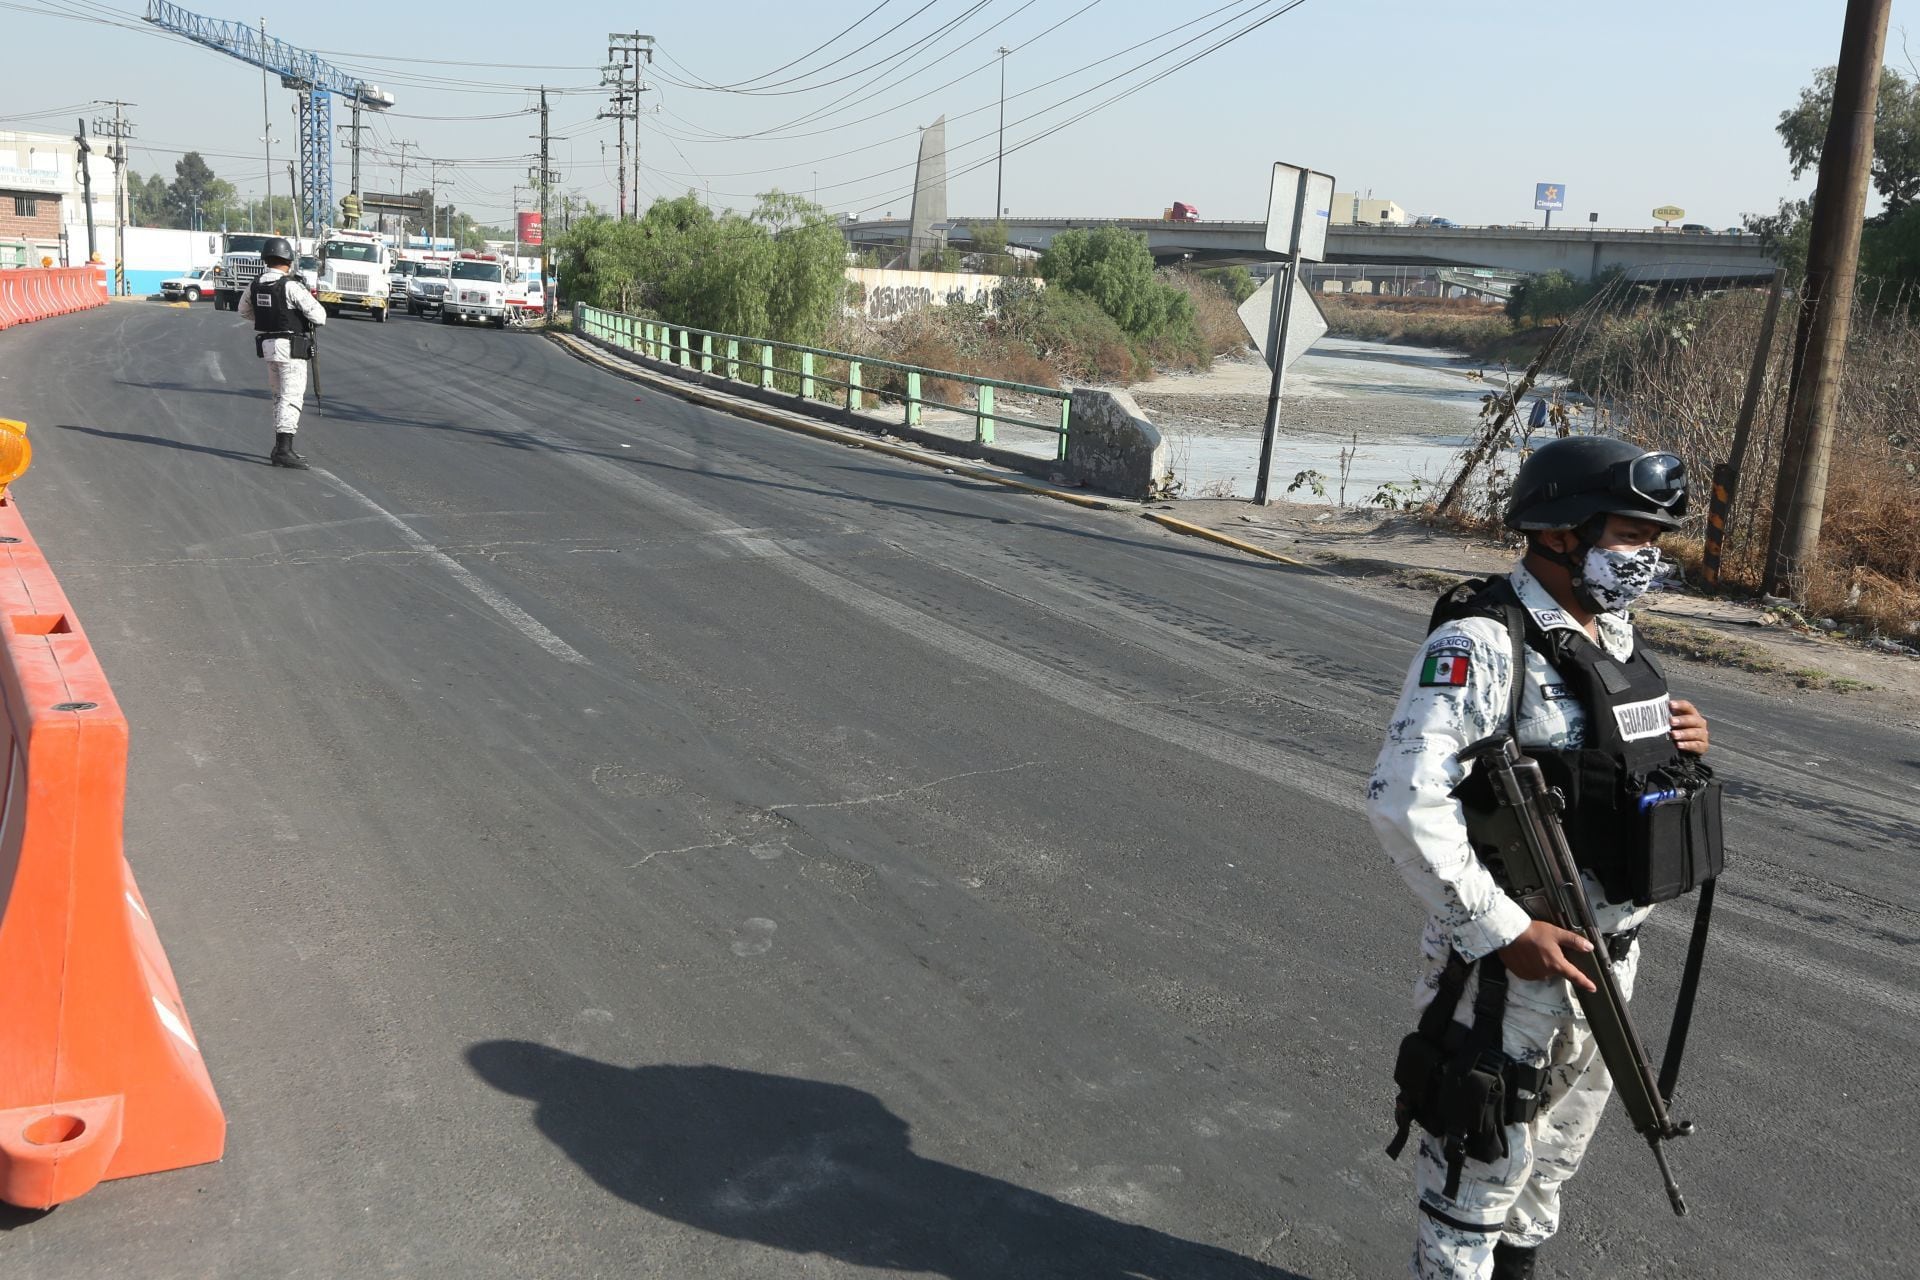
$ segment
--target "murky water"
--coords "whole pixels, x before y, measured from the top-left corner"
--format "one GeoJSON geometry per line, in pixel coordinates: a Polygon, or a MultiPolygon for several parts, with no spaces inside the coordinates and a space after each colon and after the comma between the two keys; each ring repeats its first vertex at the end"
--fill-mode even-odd
{"type": "MultiPolygon", "coordinates": [[[[1482,400],[1492,386],[1469,376],[1482,368],[1470,358],[1428,349],[1329,337],[1321,341],[1289,370],[1284,389],[1271,477],[1272,494],[1303,502],[1341,502],[1351,505],[1421,496],[1443,476],[1461,448],[1476,434],[1482,400]]],[[[1251,496],[1270,377],[1264,366],[1247,361],[1220,361],[1207,374],[1159,379],[1129,389],[1170,442],[1183,496],[1251,496]]]]}

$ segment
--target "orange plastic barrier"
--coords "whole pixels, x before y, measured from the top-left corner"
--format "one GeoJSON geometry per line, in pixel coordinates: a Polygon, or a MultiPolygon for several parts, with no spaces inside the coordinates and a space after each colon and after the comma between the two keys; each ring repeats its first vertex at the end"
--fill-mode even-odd
{"type": "Polygon", "coordinates": [[[0,270],[0,328],[104,305],[108,298],[104,277],[96,267],[90,265],[70,268],[35,268],[0,270]]]}
{"type": "Polygon", "coordinates": [[[129,730],[88,641],[11,498],[0,500],[0,697],[5,705],[6,784],[0,810],[0,1201],[42,1209],[82,1196],[100,1181],[215,1161],[224,1151],[225,1121],[169,965],[121,847],[129,730]]]}

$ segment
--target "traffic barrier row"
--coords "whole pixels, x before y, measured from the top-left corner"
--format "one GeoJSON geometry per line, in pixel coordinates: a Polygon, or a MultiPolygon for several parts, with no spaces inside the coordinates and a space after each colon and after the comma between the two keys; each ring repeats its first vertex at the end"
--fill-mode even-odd
{"type": "Polygon", "coordinates": [[[88,640],[11,497],[0,497],[0,694],[7,718],[0,729],[5,784],[0,796],[0,1201],[41,1210],[82,1195],[101,1181],[214,1161],[224,1152],[225,1120],[160,941],[122,850],[122,825],[127,775],[128,727],[88,640]]]}
{"type": "Polygon", "coordinates": [[[62,268],[28,268],[0,271],[0,330],[15,325],[104,305],[108,297],[104,265],[62,268]]]}

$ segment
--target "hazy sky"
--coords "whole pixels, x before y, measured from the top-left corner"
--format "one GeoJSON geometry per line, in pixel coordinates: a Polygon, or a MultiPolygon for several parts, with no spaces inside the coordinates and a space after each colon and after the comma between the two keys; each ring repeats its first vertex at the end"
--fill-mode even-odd
{"type": "MultiPolygon", "coordinates": [[[[365,188],[397,187],[398,141],[412,142],[408,187],[424,185],[426,157],[438,157],[451,200],[486,221],[504,221],[529,165],[538,123],[526,85],[555,85],[552,126],[562,187],[613,205],[616,131],[598,85],[609,30],[637,28],[658,40],[641,129],[645,196],[695,189],[738,208],[769,186],[812,193],[832,209],[907,216],[918,127],[946,115],[954,215],[992,210],[1001,46],[1008,46],[1004,202],[1015,215],[1152,215],[1179,198],[1211,217],[1264,217],[1268,167],[1275,159],[1311,165],[1409,210],[1473,222],[1529,220],[1535,181],[1565,184],[1568,222],[1647,226],[1653,206],[1671,203],[1717,228],[1812,186],[1792,181],[1772,124],[1838,47],[1844,0],[1618,0],[1581,6],[1544,0],[1300,0],[1172,0],[792,0],[638,6],[596,3],[255,4],[242,11],[199,0],[208,15],[254,23],[394,92],[397,106],[370,129],[365,188]],[[1155,83],[1149,79],[1274,12],[1274,20],[1155,83]]],[[[180,151],[201,149],[217,173],[256,195],[263,186],[261,74],[241,63],[147,28],[134,1],[24,0],[0,5],[10,55],[0,90],[0,127],[68,132],[90,98],[133,101],[133,168],[170,174],[180,151]]],[[[295,136],[292,96],[275,82],[267,89],[279,192],[295,136]]],[[[1888,60],[1904,68],[1900,27],[1920,20],[1920,0],[1895,0],[1888,60]]],[[[337,158],[337,192],[348,189],[344,145],[337,158]]]]}

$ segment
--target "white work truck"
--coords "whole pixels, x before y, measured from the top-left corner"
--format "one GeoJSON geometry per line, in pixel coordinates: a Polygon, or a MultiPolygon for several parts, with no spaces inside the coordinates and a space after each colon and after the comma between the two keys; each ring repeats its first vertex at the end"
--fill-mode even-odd
{"type": "Polygon", "coordinates": [[[391,262],[391,251],[382,237],[375,232],[329,228],[320,241],[315,253],[318,263],[316,298],[330,316],[337,316],[343,309],[362,310],[380,322],[387,318],[390,295],[389,269],[391,262]]]}
{"type": "Polygon", "coordinates": [[[490,323],[497,328],[506,328],[507,322],[510,269],[497,255],[463,252],[451,262],[449,283],[442,297],[441,318],[443,323],[450,324],[475,319],[490,323]]]}

